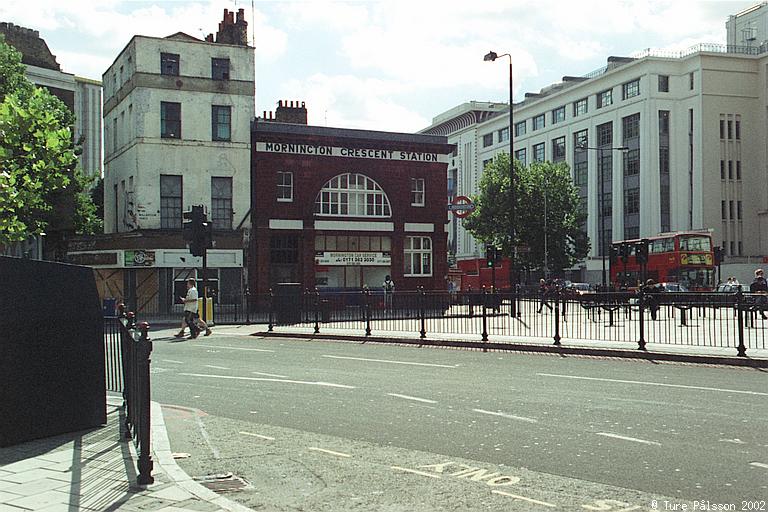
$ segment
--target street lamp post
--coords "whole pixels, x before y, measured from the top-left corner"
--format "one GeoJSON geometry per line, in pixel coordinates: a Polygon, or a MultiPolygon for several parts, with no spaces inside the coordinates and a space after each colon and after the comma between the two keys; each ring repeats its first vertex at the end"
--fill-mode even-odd
{"type": "Polygon", "coordinates": [[[511,54],[507,53],[499,55],[495,51],[490,51],[484,57],[484,61],[488,62],[492,62],[501,57],[507,56],[509,59],[509,138],[510,176],[511,197],[510,218],[511,253],[510,254],[510,272],[509,276],[510,286],[510,290],[512,294],[511,315],[517,317],[517,280],[515,272],[515,257],[516,253],[515,240],[516,228],[515,206],[516,196],[515,192],[514,147],[513,103],[513,71],[511,54]]]}
{"type": "Polygon", "coordinates": [[[601,253],[602,271],[602,289],[605,290],[607,281],[606,276],[606,255],[605,238],[604,194],[604,182],[603,155],[604,151],[619,151],[626,152],[629,148],[625,146],[615,147],[589,147],[584,144],[576,146],[580,150],[594,150],[598,151],[599,158],[598,167],[598,175],[600,194],[598,205],[598,215],[600,219],[600,230],[599,237],[600,243],[599,252],[601,253]]]}

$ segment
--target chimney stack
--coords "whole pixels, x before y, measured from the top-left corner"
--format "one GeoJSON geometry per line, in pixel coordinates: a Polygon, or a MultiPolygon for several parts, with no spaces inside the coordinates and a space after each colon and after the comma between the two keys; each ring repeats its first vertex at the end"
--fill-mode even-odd
{"type": "Polygon", "coordinates": [[[223,19],[219,24],[218,31],[216,35],[216,43],[244,46],[248,46],[247,31],[248,24],[245,20],[244,8],[240,8],[237,13],[237,21],[235,21],[235,13],[224,8],[223,19]]]}
{"type": "Polygon", "coordinates": [[[304,102],[283,100],[279,100],[277,108],[275,112],[275,121],[284,123],[308,125],[307,117],[307,110],[304,102]]]}

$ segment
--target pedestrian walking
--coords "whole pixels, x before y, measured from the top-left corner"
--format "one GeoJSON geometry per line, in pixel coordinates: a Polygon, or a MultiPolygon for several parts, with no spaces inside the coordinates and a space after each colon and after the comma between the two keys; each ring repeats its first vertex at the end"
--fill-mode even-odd
{"type": "Polygon", "coordinates": [[[750,285],[750,293],[754,294],[758,294],[755,298],[755,303],[760,313],[762,319],[764,320],[768,319],[768,316],[766,316],[765,311],[768,305],[768,282],[764,276],[764,272],[763,269],[758,269],[754,271],[755,277],[753,281],[750,285]]]}
{"type": "Polygon", "coordinates": [[[390,275],[386,275],[382,286],[384,294],[384,307],[391,310],[393,303],[393,296],[395,288],[395,284],[392,280],[390,275]]]}
{"type": "Polygon", "coordinates": [[[640,288],[645,296],[645,301],[651,313],[651,319],[656,320],[660,308],[658,295],[661,291],[660,286],[652,279],[648,279],[640,288]]]}
{"type": "MultiPolygon", "coordinates": [[[[205,330],[205,336],[209,336],[212,332],[206,323],[199,318],[198,309],[198,292],[196,288],[196,282],[194,278],[187,279],[187,292],[186,296],[181,298],[184,303],[184,321],[190,330],[190,337],[186,339],[196,339],[201,331],[205,330]]],[[[179,334],[183,335],[183,327],[179,334]]]]}
{"type": "Polygon", "coordinates": [[[550,311],[554,308],[548,303],[548,296],[550,292],[550,285],[542,278],[539,283],[539,297],[540,301],[539,304],[538,313],[542,313],[543,307],[546,306],[550,311]]]}

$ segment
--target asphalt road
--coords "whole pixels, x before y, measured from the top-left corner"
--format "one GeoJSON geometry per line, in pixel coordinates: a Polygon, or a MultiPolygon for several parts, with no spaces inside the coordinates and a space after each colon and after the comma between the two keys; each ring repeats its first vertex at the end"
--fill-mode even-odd
{"type": "Polygon", "coordinates": [[[602,510],[701,510],[768,510],[768,373],[758,370],[581,357],[407,347],[374,343],[272,339],[249,336],[248,326],[216,328],[214,335],[191,341],[171,342],[171,330],[154,332],[152,399],[164,405],[164,414],[173,450],[191,455],[177,462],[192,477],[231,472],[251,484],[227,496],[257,510],[385,510],[602,510]]]}

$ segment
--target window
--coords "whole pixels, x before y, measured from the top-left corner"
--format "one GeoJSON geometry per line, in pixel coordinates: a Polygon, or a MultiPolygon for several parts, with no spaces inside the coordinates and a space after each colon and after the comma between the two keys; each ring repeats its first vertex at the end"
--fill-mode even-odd
{"type": "Polygon", "coordinates": [[[584,98],[579,100],[578,100],[573,103],[573,115],[574,117],[588,113],[588,98],[584,98]]]}
{"type": "Polygon", "coordinates": [[[411,206],[425,206],[425,178],[411,178],[411,206]]]}
{"type": "Polygon", "coordinates": [[[732,139],[733,137],[733,122],[730,120],[728,120],[727,123],[727,137],[728,139],[732,139]]]}
{"type": "Polygon", "coordinates": [[[740,141],[741,137],[740,120],[736,120],[735,123],[735,139],[740,141]]]}
{"type": "Polygon", "coordinates": [[[635,114],[630,116],[624,117],[622,120],[623,136],[624,142],[628,139],[636,138],[640,136],[639,129],[640,114],[635,114]]]}
{"type": "Polygon", "coordinates": [[[213,228],[219,230],[231,230],[233,217],[233,200],[232,177],[211,177],[211,218],[213,228]]]}
{"type": "Polygon", "coordinates": [[[736,162],[736,180],[741,180],[741,162],[742,161],[738,160],[736,162]]]}
{"type": "Polygon", "coordinates": [[[160,63],[161,69],[160,71],[161,75],[179,76],[180,72],[179,67],[179,63],[180,59],[178,54],[165,53],[161,53],[160,56],[161,61],[160,63]]]}
{"type": "Polygon", "coordinates": [[[624,191],[624,202],[625,214],[638,214],[640,209],[640,188],[632,188],[624,191]]]}
{"type": "Polygon", "coordinates": [[[649,245],[649,253],[655,253],[674,252],[674,238],[664,238],[662,239],[656,239],[651,241],[649,245]]]}
{"type": "Polygon", "coordinates": [[[669,135],[669,123],[670,111],[660,110],[659,113],[659,135],[669,135]]]}
{"type": "Polygon", "coordinates": [[[730,241],[729,243],[730,247],[730,253],[731,255],[735,255],[735,250],[734,241],[730,241]]]}
{"type": "Polygon", "coordinates": [[[742,220],[742,201],[740,200],[738,201],[737,202],[737,217],[735,217],[739,220],[742,220]]]}
{"type": "Polygon", "coordinates": [[[602,207],[602,216],[611,216],[612,212],[612,192],[607,192],[603,194],[602,207]]]}
{"type": "Polygon", "coordinates": [[[491,162],[492,164],[493,159],[484,159],[482,163],[482,167],[483,171],[491,162]]]}
{"type": "Polygon", "coordinates": [[[507,127],[502,129],[501,129],[497,131],[498,137],[498,142],[501,143],[509,140],[509,128],[507,127]]]}
{"type": "Polygon", "coordinates": [[[598,146],[604,146],[613,144],[612,135],[612,122],[608,122],[597,126],[597,138],[598,146]]]}
{"type": "Polygon", "coordinates": [[[534,117],[533,120],[533,129],[534,131],[545,128],[545,114],[541,114],[539,115],[534,117]]]}
{"type": "Polygon", "coordinates": [[[730,160],[728,162],[728,179],[733,179],[733,162],[734,161],[730,160]]]}
{"type": "Polygon", "coordinates": [[[720,160],[720,174],[721,180],[722,180],[726,179],[725,166],[725,162],[724,160],[720,160]]]}
{"type": "Polygon", "coordinates": [[[404,276],[432,276],[432,249],[431,238],[427,237],[406,237],[404,249],[404,276]]]}
{"type": "Polygon", "coordinates": [[[212,140],[217,141],[231,141],[231,106],[222,106],[212,105],[212,140]]]}
{"type": "Polygon", "coordinates": [[[719,124],[720,128],[720,140],[725,139],[725,122],[724,120],[720,120],[719,124]]]}
{"type": "Polygon", "coordinates": [[[658,92],[669,92],[669,76],[667,75],[659,75],[658,78],[658,92]]]}
{"type": "Polygon", "coordinates": [[[230,62],[228,58],[212,58],[211,61],[212,70],[211,73],[212,79],[217,80],[229,80],[230,66],[230,62]]]}
{"type": "Polygon", "coordinates": [[[493,143],[493,133],[489,133],[484,135],[483,136],[483,147],[487,147],[492,145],[493,143]]]}
{"type": "Polygon", "coordinates": [[[554,124],[560,122],[565,121],[566,114],[565,113],[565,106],[562,106],[557,108],[552,111],[552,123],[554,124]]]}
{"type": "Polygon", "coordinates": [[[742,241],[739,241],[738,244],[738,255],[742,255],[743,253],[743,245],[742,241]]]}
{"type": "Polygon", "coordinates": [[[639,78],[632,81],[622,84],[622,99],[624,100],[640,95],[640,80],[639,78]]]}
{"type": "Polygon", "coordinates": [[[293,202],[293,173],[285,171],[277,171],[277,202],[293,202]]]}
{"type": "Polygon", "coordinates": [[[588,130],[582,130],[574,133],[574,149],[584,148],[588,146],[588,130]]]}
{"type": "Polygon", "coordinates": [[[523,166],[527,165],[527,161],[526,148],[521,148],[523,149],[516,150],[515,153],[515,159],[519,161],[523,166]]]}
{"type": "Polygon", "coordinates": [[[639,226],[632,226],[634,227],[625,226],[624,233],[624,238],[625,240],[636,239],[640,238],[639,230],[639,226]]]}
{"type": "Polygon", "coordinates": [[[566,154],[566,145],[565,138],[564,136],[552,140],[552,162],[559,162],[565,160],[566,154]]]}
{"type": "Polygon", "coordinates": [[[734,202],[733,200],[729,200],[728,209],[729,217],[731,220],[735,219],[734,210],[734,202]]]}
{"type": "Polygon", "coordinates": [[[597,109],[602,108],[608,106],[612,104],[612,89],[608,89],[597,94],[597,109]]]}
{"type": "Polygon", "coordinates": [[[638,175],[640,171],[640,153],[639,149],[634,149],[624,152],[623,156],[624,172],[624,176],[631,176],[638,175]]]}
{"type": "Polygon", "coordinates": [[[588,182],[588,162],[579,162],[574,164],[574,184],[579,187],[587,186],[588,182]]]}
{"type": "Polygon", "coordinates": [[[181,103],[165,102],[161,102],[161,138],[172,138],[181,139],[181,103]]]}
{"type": "Polygon", "coordinates": [[[346,173],[337,176],[326,182],[318,194],[315,201],[315,214],[321,216],[344,216],[377,217],[382,218],[391,217],[391,209],[389,200],[379,185],[365,175],[346,173]]]}
{"type": "Polygon", "coordinates": [[[661,175],[668,175],[670,170],[669,163],[669,147],[659,147],[659,171],[661,175]]]}
{"type": "Polygon", "coordinates": [[[721,202],[721,219],[723,220],[727,220],[727,211],[726,202],[727,201],[723,200],[721,202]]]}
{"type": "Polygon", "coordinates": [[[545,162],[545,143],[541,143],[533,146],[533,162],[545,162]]]}
{"type": "Polygon", "coordinates": [[[160,211],[161,229],[180,229],[182,226],[182,176],[176,175],[160,175],[160,211]]]}
{"type": "Polygon", "coordinates": [[[515,123],[515,137],[520,136],[526,134],[526,121],[520,121],[522,122],[515,123]]]}
{"type": "Polygon", "coordinates": [[[689,89],[692,90],[694,89],[694,73],[692,72],[690,73],[689,74],[689,89]]]}

